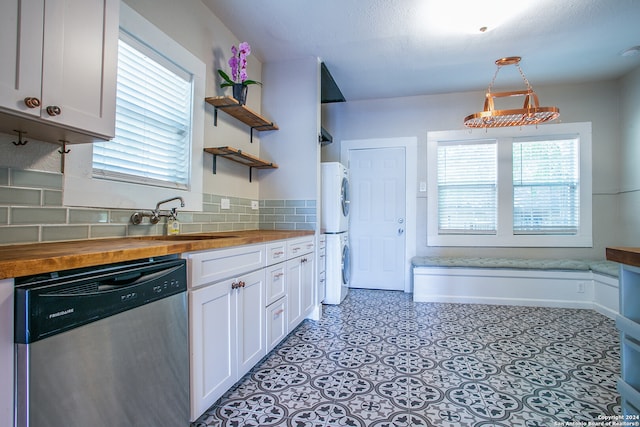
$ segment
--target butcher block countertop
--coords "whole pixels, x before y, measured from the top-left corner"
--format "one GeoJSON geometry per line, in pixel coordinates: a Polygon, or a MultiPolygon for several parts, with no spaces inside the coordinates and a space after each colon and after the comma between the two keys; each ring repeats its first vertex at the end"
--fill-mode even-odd
{"type": "Polygon", "coordinates": [[[313,235],[314,231],[249,230],[211,233],[184,234],[173,236],[159,236],[118,238],[11,245],[0,246],[0,279],[4,279],[76,268],[107,264],[143,258],[243,245],[313,235]]]}
{"type": "Polygon", "coordinates": [[[611,261],[615,261],[621,263],[633,266],[640,267],[640,248],[634,247],[607,247],[606,250],[606,259],[611,261]]]}

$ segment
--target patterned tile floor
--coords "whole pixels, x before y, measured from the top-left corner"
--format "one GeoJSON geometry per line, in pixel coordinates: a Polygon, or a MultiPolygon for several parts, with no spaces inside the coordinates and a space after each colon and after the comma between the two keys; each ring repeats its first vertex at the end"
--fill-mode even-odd
{"type": "Polygon", "coordinates": [[[193,425],[197,427],[240,426],[283,426],[304,427],[347,426],[359,427],[424,426],[461,427],[520,426],[524,427],[586,425],[604,416],[621,414],[620,397],[616,390],[616,380],[620,370],[618,333],[613,321],[591,310],[527,307],[430,303],[414,303],[409,293],[353,289],[341,306],[325,306],[322,319],[316,322],[307,320],[213,406],[193,425]]]}

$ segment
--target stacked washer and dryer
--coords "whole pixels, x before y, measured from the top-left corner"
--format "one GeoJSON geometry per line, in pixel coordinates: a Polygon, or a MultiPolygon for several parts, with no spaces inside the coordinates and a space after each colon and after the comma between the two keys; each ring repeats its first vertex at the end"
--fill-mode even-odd
{"type": "Polygon", "coordinates": [[[321,221],[321,227],[326,239],[326,287],[324,304],[340,304],[348,294],[350,271],[350,257],[348,240],[349,212],[349,180],[348,171],[340,162],[322,162],[321,167],[322,180],[321,221]]]}

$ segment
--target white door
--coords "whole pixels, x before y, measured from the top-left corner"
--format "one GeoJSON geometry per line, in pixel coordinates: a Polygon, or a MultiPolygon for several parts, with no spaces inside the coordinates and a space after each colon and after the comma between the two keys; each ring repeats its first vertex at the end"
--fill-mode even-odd
{"type": "Polygon", "coordinates": [[[351,287],[360,288],[396,290],[405,290],[405,246],[406,196],[405,147],[389,147],[387,148],[355,149],[349,150],[349,161],[351,192],[351,220],[350,225],[351,267],[351,287]]]}

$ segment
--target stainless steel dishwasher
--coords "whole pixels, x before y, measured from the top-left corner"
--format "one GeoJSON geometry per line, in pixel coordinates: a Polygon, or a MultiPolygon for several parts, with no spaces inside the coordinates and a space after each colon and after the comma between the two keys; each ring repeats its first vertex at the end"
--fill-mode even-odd
{"type": "Polygon", "coordinates": [[[16,427],[177,427],[189,425],[189,364],[185,261],[172,256],[162,258],[141,260],[113,265],[65,271],[45,275],[16,279],[15,297],[16,387],[16,427]]]}

